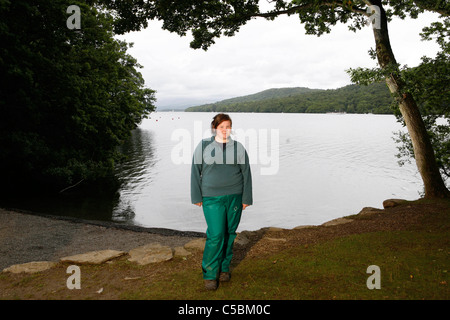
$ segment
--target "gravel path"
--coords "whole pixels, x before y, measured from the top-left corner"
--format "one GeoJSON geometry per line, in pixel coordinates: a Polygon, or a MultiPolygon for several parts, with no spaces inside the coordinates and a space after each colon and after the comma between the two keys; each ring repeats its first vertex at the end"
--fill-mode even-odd
{"type": "Polygon", "coordinates": [[[189,241],[206,235],[196,232],[185,232],[167,229],[134,227],[108,222],[96,222],[76,219],[37,215],[23,212],[17,212],[0,208],[0,271],[9,266],[34,261],[57,261],[62,257],[97,250],[110,249],[126,251],[150,243],[158,243],[172,247],[182,246],[189,241]]]}

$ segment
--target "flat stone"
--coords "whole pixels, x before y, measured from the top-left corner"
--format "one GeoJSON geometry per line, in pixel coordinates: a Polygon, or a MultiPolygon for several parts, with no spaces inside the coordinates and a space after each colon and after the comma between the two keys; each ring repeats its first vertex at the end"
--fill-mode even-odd
{"type": "Polygon", "coordinates": [[[135,262],[140,265],[146,265],[152,263],[156,263],[160,262],[167,261],[173,258],[173,253],[171,248],[167,246],[163,246],[157,243],[154,243],[146,245],[130,250],[129,253],[130,257],[128,260],[132,262],[135,262]]]}
{"type": "Polygon", "coordinates": [[[266,228],[266,231],[271,232],[280,232],[285,230],[285,229],[278,227],[270,227],[266,228]]]}
{"type": "Polygon", "coordinates": [[[138,280],[142,278],[140,277],[125,277],[124,280],[127,281],[134,280],[138,280]]]}
{"type": "Polygon", "coordinates": [[[404,200],[405,199],[388,199],[384,201],[383,202],[383,207],[385,208],[389,208],[398,206],[408,201],[404,200]]]}
{"type": "Polygon", "coordinates": [[[264,237],[264,239],[275,242],[285,242],[288,241],[284,238],[278,238],[264,237]]]}
{"type": "Polygon", "coordinates": [[[295,230],[299,230],[303,229],[317,227],[313,225],[301,225],[293,228],[295,230]]]}
{"type": "Polygon", "coordinates": [[[32,262],[21,264],[16,264],[4,269],[3,272],[20,273],[32,273],[41,272],[47,270],[51,268],[56,264],[55,262],[45,261],[40,261],[36,262],[32,262]]]}
{"type": "Polygon", "coordinates": [[[360,216],[367,216],[372,215],[374,214],[384,212],[382,211],[384,210],[371,207],[365,207],[357,214],[360,216]]]}
{"type": "Polygon", "coordinates": [[[239,245],[243,246],[247,245],[250,241],[247,236],[243,233],[238,233],[234,241],[234,243],[239,245]]]}
{"type": "Polygon", "coordinates": [[[195,239],[190,241],[184,245],[184,248],[188,250],[199,250],[203,251],[205,246],[206,240],[205,238],[198,238],[200,239],[195,239]]]}
{"type": "Polygon", "coordinates": [[[60,261],[64,262],[68,262],[78,264],[101,264],[107,261],[118,257],[127,253],[123,251],[111,250],[102,250],[100,251],[93,251],[82,254],[75,255],[61,258],[60,261]]]}
{"type": "Polygon", "coordinates": [[[191,252],[187,250],[183,247],[175,247],[174,250],[174,254],[173,252],[174,256],[176,256],[185,257],[192,254],[191,252]]]}
{"type": "Polygon", "coordinates": [[[323,223],[322,226],[331,226],[343,224],[348,223],[353,221],[352,219],[342,218],[338,218],[327,222],[323,223]]]}

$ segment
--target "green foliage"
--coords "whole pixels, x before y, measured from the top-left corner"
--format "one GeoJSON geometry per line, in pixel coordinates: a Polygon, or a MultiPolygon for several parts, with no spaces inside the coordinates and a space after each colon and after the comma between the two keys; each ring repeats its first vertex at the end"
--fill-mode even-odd
{"type": "Polygon", "coordinates": [[[109,14],[100,12],[80,1],[56,0],[10,1],[0,0],[0,41],[2,45],[0,57],[0,114],[0,143],[2,151],[0,155],[0,168],[3,178],[24,188],[35,183],[55,191],[81,181],[92,182],[111,178],[116,157],[116,148],[130,133],[142,119],[153,110],[154,91],[144,88],[144,81],[138,70],[139,66],[134,58],[126,53],[128,47],[126,43],[114,39],[112,19],[109,14]],[[81,10],[81,30],[71,30],[67,28],[66,21],[70,15],[65,12],[69,5],[78,5],[81,10]]]}
{"type": "Polygon", "coordinates": [[[243,112],[274,112],[297,113],[317,113],[336,112],[359,113],[370,113],[381,114],[392,113],[390,106],[392,103],[392,99],[386,86],[384,83],[378,83],[368,86],[350,85],[339,89],[327,90],[300,88],[269,89],[260,93],[243,97],[224,100],[219,102],[186,109],[186,111],[243,112]]]}
{"type": "Polygon", "coordinates": [[[194,39],[191,43],[191,47],[207,49],[210,45],[214,44],[214,38],[220,37],[223,32],[227,36],[233,36],[236,31],[251,18],[251,15],[258,12],[258,0],[242,0],[208,1],[186,0],[173,1],[169,0],[151,1],[132,0],[126,1],[103,0],[93,1],[105,6],[108,10],[112,10],[117,18],[115,25],[115,32],[122,33],[139,30],[146,27],[148,19],[157,19],[163,21],[163,29],[177,33],[182,36],[186,35],[187,31],[191,30],[194,39]]]}
{"type": "MultiPolygon", "coordinates": [[[[193,35],[192,48],[207,50],[211,45],[215,43],[214,39],[223,36],[234,36],[241,26],[254,17],[261,17],[272,20],[281,15],[297,15],[304,26],[307,34],[320,35],[324,33],[330,33],[331,27],[339,23],[349,23],[349,29],[355,31],[366,25],[368,1],[358,0],[295,0],[291,1],[279,0],[270,1],[273,7],[264,13],[260,11],[260,0],[216,0],[212,1],[180,0],[175,1],[169,0],[150,1],[134,0],[121,1],[113,0],[89,0],[93,3],[96,3],[113,12],[116,18],[114,23],[115,31],[120,34],[130,31],[136,31],[147,27],[148,20],[156,19],[163,21],[163,29],[185,36],[189,30],[193,35]]],[[[396,0],[379,0],[370,2],[381,7],[386,7],[386,18],[391,19],[394,15],[404,19],[407,15],[415,18],[422,12],[426,10],[446,14],[450,13],[450,6],[446,0],[416,0],[412,1],[396,0]]]]}

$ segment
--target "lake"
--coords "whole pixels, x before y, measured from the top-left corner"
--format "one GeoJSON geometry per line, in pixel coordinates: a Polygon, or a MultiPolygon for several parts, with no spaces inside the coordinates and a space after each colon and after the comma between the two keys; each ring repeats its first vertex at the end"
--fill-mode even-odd
{"type": "MultiPolygon", "coordinates": [[[[316,114],[230,113],[233,123],[232,138],[243,143],[249,154],[253,180],[253,194],[254,204],[244,211],[238,231],[253,230],[269,226],[292,228],[301,225],[317,225],[336,218],[357,213],[365,206],[382,208],[382,202],[389,198],[418,199],[422,190],[422,183],[414,161],[402,167],[398,165],[396,144],[393,139],[393,133],[404,129],[392,115],[316,114]]],[[[131,138],[121,149],[130,158],[116,170],[124,182],[120,190],[120,198],[113,203],[103,204],[107,216],[114,221],[147,227],[159,227],[187,231],[205,232],[206,226],[201,208],[190,203],[190,171],[193,151],[202,138],[210,136],[210,124],[214,113],[155,112],[134,131],[131,138]]]]}

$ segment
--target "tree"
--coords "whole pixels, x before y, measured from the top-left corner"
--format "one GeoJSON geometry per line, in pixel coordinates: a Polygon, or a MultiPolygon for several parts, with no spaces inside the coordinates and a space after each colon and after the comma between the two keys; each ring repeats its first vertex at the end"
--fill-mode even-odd
{"type": "MultiPolygon", "coordinates": [[[[438,53],[435,58],[423,57],[420,65],[413,68],[404,67],[402,70],[402,76],[405,80],[408,89],[416,100],[424,120],[427,131],[436,154],[437,164],[445,180],[449,182],[450,174],[450,97],[448,83],[450,83],[450,43],[449,39],[450,27],[450,18],[448,17],[442,22],[433,22],[430,27],[424,28],[424,32],[421,35],[424,40],[436,39],[441,49],[438,53]]],[[[413,148],[411,140],[406,134],[399,132],[397,141],[401,143],[399,147],[400,152],[398,157],[401,158],[400,163],[404,163],[414,156],[413,148]]]]}
{"type": "Polygon", "coordinates": [[[103,180],[112,182],[114,163],[118,158],[117,146],[124,140],[143,118],[153,110],[154,91],[144,87],[144,80],[137,70],[140,66],[135,59],[126,53],[128,44],[114,39],[112,16],[80,1],[56,0],[0,0],[0,40],[2,47],[0,54],[0,142],[0,173],[4,182],[1,187],[8,190],[33,191],[48,189],[52,193],[80,183],[93,185],[103,180]],[[72,30],[67,27],[67,9],[72,4],[81,8],[81,30],[72,30]]]}
{"type": "Polygon", "coordinates": [[[450,192],[446,187],[439,170],[432,145],[426,129],[426,127],[413,95],[409,92],[393,53],[390,44],[387,25],[387,14],[381,6],[381,2],[374,2],[380,7],[381,25],[380,29],[374,29],[374,34],[376,45],[375,51],[379,66],[383,72],[387,84],[391,92],[395,98],[400,112],[406,125],[410,137],[417,166],[424,183],[425,197],[449,197],[450,192]]]}
{"type": "Polygon", "coordinates": [[[394,16],[405,17],[407,12],[412,18],[417,18],[418,14],[426,10],[437,12],[444,16],[449,16],[450,6],[445,0],[432,1],[428,0],[353,0],[334,1],[304,0],[272,0],[273,9],[260,13],[259,0],[225,0],[207,1],[185,0],[172,1],[166,0],[144,2],[137,0],[122,1],[106,0],[98,1],[116,13],[116,29],[119,33],[139,29],[146,26],[148,19],[163,20],[163,29],[185,36],[190,29],[193,35],[192,48],[201,48],[205,50],[214,43],[214,39],[222,35],[232,36],[249,20],[256,17],[261,17],[272,20],[281,15],[298,15],[305,28],[307,34],[321,35],[330,32],[331,28],[339,22],[344,23],[351,21],[350,29],[354,31],[365,26],[368,15],[373,18],[374,10],[376,14],[376,22],[379,27],[373,29],[375,44],[374,54],[377,58],[379,66],[384,72],[385,82],[394,96],[407,127],[413,145],[416,162],[424,183],[425,197],[450,197],[450,192],[445,185],[439,171],[432,146],[419,110],[413,96],[408,91],[391,47],[388,31],[388,21],[394,16]]]}

